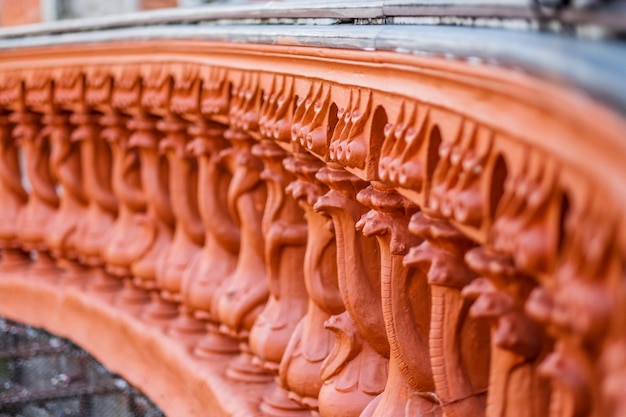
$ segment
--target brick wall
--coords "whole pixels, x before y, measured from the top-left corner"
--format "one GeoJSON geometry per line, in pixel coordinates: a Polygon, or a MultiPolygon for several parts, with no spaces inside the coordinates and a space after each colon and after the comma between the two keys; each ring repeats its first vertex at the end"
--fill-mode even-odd
{"type": "Polygon", "coordinates": [[[177,0],[140,0],[139,2],[141,10],[147,10],[163,8],[171,8],[179,6],[177,0]]]}
{"type": "Polygon", "coordinates": [[[0,26],[12,26],[33,23],[41,22],[41,15],[40,0],[1,0],[0,26]]]}

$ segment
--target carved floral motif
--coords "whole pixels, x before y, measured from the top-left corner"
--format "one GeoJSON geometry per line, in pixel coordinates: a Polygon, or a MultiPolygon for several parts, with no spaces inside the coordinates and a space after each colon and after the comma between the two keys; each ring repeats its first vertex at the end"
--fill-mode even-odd
{"type": "Polygon", "coordinates": [[[293,115],[293,123],[291,129],[291,137],[292,141],[297,142],[310,152],[325,159],[329,150],[330,131],[333,117],[339,117],[331,111],[332,104],[331,100],[332,94],[332,88],[329,84],[312,82],[306,95],[299,97],[296,102],[296,108],[293,115]]]}
{"type": "Polygon", "coordinates": [[[464,120],[459,123],[454,137],[444,137],[439,149],[439,161],[434,171],[428,203],[426,209],[432,215],[453,219],[463,224],[478,228],[485,217],[485,204],[484,182],[490,177],[485,173],[492,157],[493,132],[469,120],[464,120]]]}

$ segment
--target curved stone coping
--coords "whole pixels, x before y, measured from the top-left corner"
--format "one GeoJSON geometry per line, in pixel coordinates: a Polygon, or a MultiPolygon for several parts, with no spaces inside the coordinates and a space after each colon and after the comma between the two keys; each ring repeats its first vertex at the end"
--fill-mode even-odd
{"type": "MultiPolygon", "coordinates": [[[[285,23],[277,19],[310,19],[300,23],[331,24],[369,19],[376,23],[393,22],[396,17],[451,17],[459,19],[452,24],[470,26],[486,24],[508,26],[499,20],[519,19],[561,22],[572,24],[597,24],[615,31],[626,31],[626,5],[621,1],[587,7],[571,7],[555,12],[548,10],[541,11],[532,6],[532,2],[525,0],[435,0],[424,1],[404,0],[374,0],[350,1],[332,0],[321,2],[305,1],[273,1],[238,4],[234,3],[213,4],[202,7],[154,10],[150,11],[49,22],[0,29],[0,38],[4,38],[128,27],[142,25],[220,22],[227,19],[241,23],[254,23],[263,20],[269,23],[285,23]],[[472,21],[473,17],[490,21],[472,21]]],[[[438,21],[434,19],[430,24],[449,24],[449,21],[438,21]]]]}
{"type": "MultiPolygon", "coordinates": [[[[278,1],[256,2],[247,4],[227,3],[191,8],[163,9],[106,16],[73,19],[12,27],[0,29],[0,38],[6,38],[68,32],[89,31],[100,29],[125,27],[143,25],[192,23],[225,20],[240,20],[242,24],[256,19],[284,19],[299,18],[320,19],[318,23],[324,23],[324,19],[333,19],[332,24],[338,19],[373,19],[385,17],[383,8],[384,2],[380,0],[345,1],[337,0],[332,0],[321,2],[307,0],[286,2],[278,1]]],[[[521,0],[510,0],[521,6],[527,3],[521,0]]],[[[486,0],[474,0],[473,3],[480,4],[486,0]]]]}
{"type": "Polygon", "coordinates": [[[50,332],[69,339],[91,354],[111,371],[124,377],[153,401],[169,416],[233,416],[250,417],[259,413],[256,409],[262,395],[269,387],[265,384],[237,384],[225,378],[224,371],[232,356],[217,356],[213,359],[200,359],[191,355],[184,343],[168,335],[156,325],[146,324],[130,311],[117,306],[113,297],[58,283],[30,274],[25,270],[10,273],[0,272],[0,315],[31,326],[41,327],[50,332]]]}
{"type": "Polygon", "coordinates": [[[626,44],[614,41],[600,42],[576,40],[556,35],[477,28],[422,26],[394,26],[390,25],[358,26],[349,25],[337,26],[243,25],[193,25],[169,25],[165,26],[137,27],[81,33],[67,33],[56,35],[27,37],[3,40],[0,44],[0,50],[35,47],[68,45],[117,41],[138,41],[168,39],[187,39],[255,44],[298,45],[372,51],[393,51],[405,54],[442,56],[454,60],[465,60],[475,65],[501,66],[523,71],[551,80],[568,83],[585,91],[592,96],[624,113],[626,109],[626,44]]]}
{"type": "Polygon", "coordinates": [[[0,38],[6,38],[68,32],[85,31],[109,28],[118,28],[139,25],[172,24],[219,21],[220,20],[240,20],[244,23],[256,19],[295,19],[300,18],[319,19],[318,23],[324,23],[324,19],[334,19],[330,23],[334,23],[338,20],[367,19],[377,19],[393,16],[419,15],[424,16],[451,15],[462,16],[516,17],[531,18],[535,16],[527,1],[519,0],[496,1],[492,0],[458,0],[454,1],[442,0],[419,2],[400,0],[387,1],[381,0],[345,1],[332,0],[323,2],[301,1],[278,2],[274,1],[239,4],[215,4],[203,7],[175,9],[164,9],[111,16],[92,17],[34,24],[0,29],[0,38]]]}

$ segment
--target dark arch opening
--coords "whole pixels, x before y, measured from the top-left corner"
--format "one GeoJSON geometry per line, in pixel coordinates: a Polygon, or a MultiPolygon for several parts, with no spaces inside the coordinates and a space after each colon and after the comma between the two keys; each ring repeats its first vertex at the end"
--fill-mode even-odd
{"type": "Polygon", "coordinates": [[[146,397],[122,378],[112,373],[85,351],[69,341],[51,334],[45,331],[0,318],[0,388],[0,416],[5,417],[12,416],[115,417],[164,417],[163,413],[146,397]]]}

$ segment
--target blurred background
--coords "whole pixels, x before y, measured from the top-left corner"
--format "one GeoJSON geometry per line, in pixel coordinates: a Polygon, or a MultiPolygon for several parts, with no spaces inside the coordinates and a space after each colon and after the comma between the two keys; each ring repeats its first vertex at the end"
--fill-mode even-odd
{"type": "Polygon", "coordinates": [[[146,10],[151,10],[163,8],[184,7],[195,7],[212,2],[212,0],[0,0],[0,23],[2,27],[74,18],[110,15],[146,10]]]}

